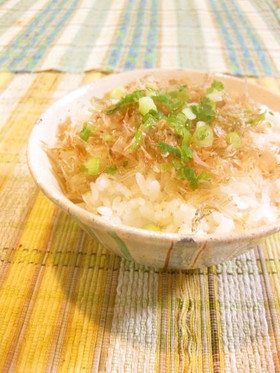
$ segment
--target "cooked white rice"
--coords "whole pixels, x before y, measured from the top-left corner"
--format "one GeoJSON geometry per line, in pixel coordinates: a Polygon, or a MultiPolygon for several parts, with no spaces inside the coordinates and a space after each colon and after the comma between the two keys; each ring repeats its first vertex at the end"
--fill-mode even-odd
{"type": "MultiPolygon", "coordinates": [[[[183,187],[178,191],[177,181],[161,173],[156,165],[147,169],[140,169],[136,172],[108,174],[104,172],[88,185],[84,186],[82,197],[83,202],[77,201],[81,206],[110,222],[136,227],[185,234],[194,233],[201,236],[211,234],[227,234],[233,231],[237,232],[275,223],[280,216],[280,113],[271,113],[267,108],[262,107],[262,111],[266,113],[265,121],[270,124],[264,127],[259,131],[249,131],[246,135],[255,152],[259,154],[258,167],[248,165],[249,160],[243,172],[242,166],[234,161],[228,166],[232,170],[220,183],[202,183],[198,189],[192,190],[183,187]]],[[[68,160],[60,165],[60,178],[67,179],[66,163],[70,164],[68,160]]],[[[207,168],[207,166],[194,151],[193,159],[196,164],[207,168]]],[[[73,170],[70,181],[73,185],[81,183],[73,170]]],[[[216,125],[215,130],[218,137],[223,135],[223,129],[216,125]]],[[[119,145],[117,140],[114,146],[119,145]]],[[[58,155],[54,155],[55,161],[58,155]]],[[[69,139],[73,138],[71,133],[69,139]]]]}

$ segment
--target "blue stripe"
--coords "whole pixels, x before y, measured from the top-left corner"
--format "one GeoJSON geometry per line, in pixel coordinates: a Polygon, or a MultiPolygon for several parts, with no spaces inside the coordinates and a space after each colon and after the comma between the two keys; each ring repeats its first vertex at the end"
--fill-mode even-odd
{"type": "Polygon", "coordinates": [[[101,32],[112,4],[112,0],[103,0],[101,3],[99,0],[95,0],[91,5],[91,8],[88,13],[84,21],[84,25],[90,25],[87,27],[83,26],[79,29],[72,42],[76,53],[73,53],[73,49],[69,48],[60,59],[60,63],[57,69],[67,67],[67,71],[76,72],[82,71],[85,65],[95,43],[101,32]]]}
{"type": "MultiPolygon", "coordinates": [[[[232,4],[233,8],[236,12],[239,22],[241,22],[254,49],[257,55],[264,74],[271,75],[275,74],[272,64],[270,62],[266,52],[256,34],[252,29],[248,23],[246,18],[243,14],[239,7],[237,6],[236,1],[230,0],[231,4],[232,4]]],[[[238,31],[243,29],[236,26],[236,22],[235,24],[233,17],[231,16],[231,12],[229,12],[231,20],[231,24],[236,27],[237,31],[236,32],[241,41],[242,48],[246,51],[250,50],[246,44],[242,36],[241,32],[238,31]]],[[[254,66],[255,73],[256,71],[255,65],[253,62],[255,60],[253,55],[252,57],[250,53],[248,53],[248,58],[251,62],[250,65],[254,66]]],[[[226,3],[224,1],[224,7],[226,7],[226,3]]]]}
{"type": "Polygon", "coordinates": [[[197,4],[194,0],[183,1],[185,0],[180,0],[176,9],[177,17],[178,28],[177,32],[178,44],[178,56],[180,63],[180,67],[188,68],[207,69],[208,65],[206,55],[202,30],[199,20],[197,12],[197,4]]]}
{"type": "Polygon", "coordinates": [[[4,5],[7,1],[8,0],[4,0],[0,1],[0,6],[4,5]]]}
{"type": "Polygon", "coordinates": [[[239,57],[235,49],[235,45],[228,30],[227,24],[224,21],[224,19],[222,15],[216,5],[216,0],[209,0],[209,2],[214,12],[214,15],[218,24],[220,28],[222,37],[224,41],[226,53],[227,53],[229,60],[229,65],[232,73],[238,75],[244,75],[244,72],[241,64],[240,63],[239,57]]]}
{"type": "MultiPolygon", "coordinates": [[[[280,47],[280,35],[279,31],[280,15],[280,8],[277,8],[275,4],[271,1],[267,0],[264,3],[264,0],[249,0],[251,4],[262,17],[263,20],[267,26],[268,30],[272,37],[277,41],[280,47]]],[[[279,63],[276,63],[276,68],[277,72],[275,76],[279,77],[280,66],[279,63]]],[[[274,63],[274,68],[275,66],[275,61],[274,63]]]]}
{"type": "Polygon", "coordinates": [[[127,5],[123,8],[125,9],[123,17],[120,25],[110,54],[106,62],[105,63],[107,70],[115,70],[115,69],[118,65],[129,32],[130,22],[135,0],[128,0],[127,5]]]}
{"type": "Polygon", "coordinates": [[[63,8],[64,0],[55,0],[47,4],[47,5],[39,14],[12,43],[6,50],[0,59],[0,65],[6,64],[9,70],[26,71],[31,71],[39,62],[39,60],[42,56],[49,48],[51,43],[64,25],[66,21],[74,10],[79,0],[74,0],[58,23],[57,19],[63,8]],[[29,56],[35,48],[36,44],[39,44],[35,51],[34,56],[29,56]],[[28,56],[26,64],[24,60],[28,56]],[[44,42],[40,44],[41,39],[44,42]],[[12,58],[11,62],[8,61],[12,58]],[[53,22],[53,28],[51,29],[53,22]]]}
{"type": "Polygon", "coordinates": [[[280,7],[278,8],[273,2],[269,0],[265,0],[268,5],[271,9],[277,20],[280,21],[280,7]]]}
{"type": "MultiPolygon", "coordinates": [[[[30,44],[30,35],[35,29],[35,34],[37,31],[37,35],[41,30],[40,24],[42,20],[49,22],[48,21],[52,15],[53,11],[53,4],[48,3],[48,4],[39,14],[33,21],[32,23],[28,25],[6,50],[4,54],[0,58],[0,63],[1,65],[8,61],[12,57],[16,55],[15,51],[19,51],[18,53],[18,57],[14,58],[20,62],[25,55],[27,55],[27,50],[29,46],[34,44],[34,38],[30,44]],[[52,11],[51,15],[47,15],[52,11]]],[[[8,67],[12,67],[9,64],[8,67]]]]}
{"type": "MultiPolygon", "coordinates": [[[[0,35],[1,35],[9,28],[13,26],[15,22],[19,20],[20,18],[24,16],[24,12],[26,11],[34,4],[34,0],[20,0],[19,2],[15,4],[12,8],[7,9],[7,10],[0,18],[0,26],[1,24],[0,35]],[[23,10],[24,7],[24,11],[23,10]]],[[[3,5],[0,1],[0,6],[3,5]]]]}
{"type": "Polygon", "coordinates": [[[125,58],[123,70],[128,70],[135,69],[137,65],[137,57],[139,56],[139,52],[141,43],[141,39],[143,31],[144,25],[145,12],[146,2],[147,1],[143,0],[139,3],[139,10],[138,8],[136,23],[134,27],[134,31],[128,52],[126,57],[125,58]]]}
{"type": "Polygon", "coordinates": [[[232,16],[232,13],[223,0],[220,0],[220,2],[233,32],[233,36],[236,40],[240,46],[240,50],[242,54],[244,63],[246,68],[245,74],[248,75],[254,75],[254,76],[258,75],[258,69],[255,64],[253,56],[251,54],[247,44],[246,43],[240,30],[243,26],[243,23],[240,28],[238,24],[237,24],[232,16]]]}
{"type": "Polygon", "coordinates": [[[149,29],[147,38],[146,42],[146,46],[144,60],[143,62],[144,68],[151,68],[156,66],[157,47],[158,37],[158,33],[159,13],[159,9],[158,5],[159,5],[157,0],[152,0],[151,4],[150,17],[149,29]]]}
{"type": "Polygon", "coordinates": [[[76,8],[79,2],[79,0],[73,0],[71,6],[65,11],[63,15],[57,23],[54,19],[55,26],[51,29],[51,31],[47,33],[47,36],[43,44],[41,44],[39,48],[38,47],[32,57],[29,58],[23,68],[23,70],[33,71],[36,67],[41,61],[44,55],[49,49],[53,42],[64,26],[66,22],[69,18],[76,8]]]}

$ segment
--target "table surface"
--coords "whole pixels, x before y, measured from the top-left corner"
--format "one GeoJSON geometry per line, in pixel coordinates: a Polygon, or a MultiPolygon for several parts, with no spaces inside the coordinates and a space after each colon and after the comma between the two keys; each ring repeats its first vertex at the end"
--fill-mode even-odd
{"type": "Polygon", "coordinates": [[[35,122],[50,104],[74,89],[112,72],[141,68],[160,67],[196,68],[248,77],[254,83],[280,94],[280,1],[262,0],[213,0],[189,1],[123,0],[116,1],[60,0],[34,2],[30,0],[0,0],[0,286],[0,372],[239,372],[280,372],[280,233],[269,237],[263,243],[232,261],[205,269],[176,272],[144,267],[116,256],[101,246],[80,229],[74,220],[51,203],[37,188],[29,172],[26,159],[26,148],[29,135],[35,122]]]}

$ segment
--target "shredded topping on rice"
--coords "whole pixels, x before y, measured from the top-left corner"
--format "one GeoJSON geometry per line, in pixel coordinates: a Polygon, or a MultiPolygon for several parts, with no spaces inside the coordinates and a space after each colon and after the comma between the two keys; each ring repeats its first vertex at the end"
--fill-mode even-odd
{"type": "Polygon", "coordinates": [[[279,173],[280,151],[280,115],[256,104],[245,95],[234,97],[226,92],[222,82],[215,80],[202,87],[183,82],[169,81],[163,84],[148,78],[125,87],[118,87],[107,93],[103,99],[93,99],[90,116],[86,122],[72,125],[70,118],[60,125],[55,146],[47,150],[57,177],[67,196],[73,201],[113,222],[158,231],[204,234],[222,234],[272,223],[279,219],[280,187],[279,173]]]}

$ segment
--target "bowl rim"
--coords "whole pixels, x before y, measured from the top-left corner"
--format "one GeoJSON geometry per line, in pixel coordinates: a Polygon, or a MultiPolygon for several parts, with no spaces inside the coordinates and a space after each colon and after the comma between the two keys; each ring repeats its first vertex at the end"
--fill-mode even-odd
{"type": "Polygon", "coordinates": [[[233,232],[225,234],[207,234],[199,236],[195,234],[172,233],[166,232],[156,232],[122,224],[111,223],[100,216],[84,209],[71,201],[64,195],[62,191],[54,193],[49,189],[45,179],[44,171],[40,170],[34,160],[38,156],[38,152],[44,152],[40,143],[43,139],[38,139],[40,132],[40,126],[44,123],[44,119],[51,111],[56,110],[64,103],[67,105],[86,91],[92,90],[101,83],[109,86],[111,80],[117,76],[126,77],[164,72],[169,73],[180,72],[188,74],[202,74],[206,76],[220,77],[224,80],[237,82],[239,84],[245,84],[252,87],[258,91],[275,98],[280,101],[280,96],[264,88],[251,83],[242,78],[223,73],[189,69],[161,68],[154,68],[152,69],[142,69],[110,74],[87,84],[81,86],[52,103],[41,115],[34,125],[29,136],[27,147],[27,161],[30,172],[37,185],[46,196],[55,204],[68,213],[80,219],[82,223],[108,231],[116,231],[121,234],[135,236],[137,240],[142,241],[153,239],[163,242],[178,242],[176,243],[194,242],[200,245],[208,242],[215,243],[231,243],[243,241],[248,241],[270,235],[280,231],[280,219],[272,225],[262,225],[258,228],[245,229],[241,232],[233,232]]]}

